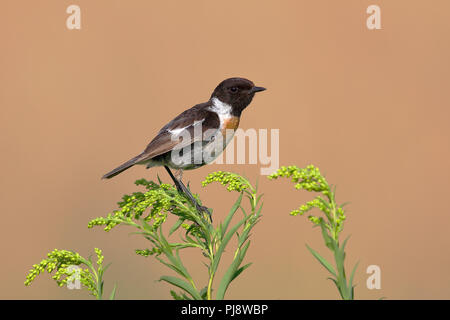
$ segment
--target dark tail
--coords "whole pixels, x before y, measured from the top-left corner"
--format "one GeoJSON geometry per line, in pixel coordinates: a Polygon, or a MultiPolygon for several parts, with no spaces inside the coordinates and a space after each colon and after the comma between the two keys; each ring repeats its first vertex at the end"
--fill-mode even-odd
{"type": "Polygon", "coordinates": [[[109,179],[117,175],[135,165],[140,159],[142,155],[142,154],[139,155],[131,159],[113,170],[109,172],[102,177],[102,179],[109,179]]]}

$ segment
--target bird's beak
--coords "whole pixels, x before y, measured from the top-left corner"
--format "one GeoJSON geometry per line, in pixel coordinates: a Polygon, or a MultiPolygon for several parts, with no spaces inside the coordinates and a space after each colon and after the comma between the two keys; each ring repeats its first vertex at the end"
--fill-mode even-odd
{"type": "Polygon", "coordinates": [[[250,93],[254,93],[266,90],[266,88],[262,87],[258,87],[257,86],[253,87],[250,91],[250,93]]]}

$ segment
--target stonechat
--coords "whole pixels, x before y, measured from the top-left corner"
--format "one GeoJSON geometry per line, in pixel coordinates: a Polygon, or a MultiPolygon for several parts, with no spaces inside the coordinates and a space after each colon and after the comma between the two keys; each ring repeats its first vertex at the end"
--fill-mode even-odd
{"type": "MultiPolygon", "coordinates": [[[[104,175],[102,179],[109,179],[137,164],[144,165],[148,168],[156,166],[164,166],[177,187],[178,191],[186,194],[195,205],[198,210],[204,211],[206,208],[199,205],[195,199],[179,178],[175,178],[170,168],[178,170],[181,178],[182,170],[189,170],[197,168],[211,162],[221,154],[230,141],[239,125],[241,114],[251,102],[256,92],[267,90],[262,87],[255,86],[252,81],[242,78],[230,78],[223,81],[216,87],[208,101],[196,105],[180,114],[164,126],[147,146],[143,152],[111,171],[104,175]]],[[[210,214],[209,210],[205,211],[210,214]]]]}

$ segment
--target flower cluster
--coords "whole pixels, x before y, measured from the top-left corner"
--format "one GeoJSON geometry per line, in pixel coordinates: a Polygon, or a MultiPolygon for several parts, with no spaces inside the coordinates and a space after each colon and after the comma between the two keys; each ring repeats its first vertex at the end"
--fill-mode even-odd
{"type": "Polygon", "coordinates": [[[330,211],[329,205],[324,199],[319,196],[316,197],[316,198],[310,201],[309,201],[305,204],[301,205],[298,209],[292,210],[290,214],[294,216],[298,215],[302,215],[310,210],[314,208],[317,208],[322,211],[326,214],[329,215],[330,211]]]}
{"type": "Polygon", "coordinates": [[[161,250],[158,248],[155,247],[151,249],[153,250],[145,249],[136,249],[135,252],[136,254],[141,256],[148,257],[148,256],[156,254],[157,255],[161,254],[161,250]]]}
{"type": "Polygon", "coordinates": [[[97,256],[97,265],[102,265],[104,258],[103,253],[102,255],[102,250],[97,248],[94,248],[94,250],[97,256]]]}
{"type": "MultiPolygon", "coordinates": [[[[250,232],[259,219],[262,206],[260,202],[261,197],[246,179],[236,174],[225,172],[216,172],[208,176],[203,183],[204,187],[215,180],[227,186],[228,191],[237,191],[241,193],[229,212],[224,223],[215,228],[207,215],[203,216],[199,215],[198,205],[170,184],[163,184],[159,178],[157,183],[143,179],[136,181],[136,185],[144,186],[146,190],[123,196],[116,210],[104,217],[95,218],[89,222],[88,227],[101,226],[107,231],[121,224],[135,227],[150,243],[149,249],[136,249],[135,254],[146,257],[153,256],[164,265],[176,271],[181,278],[162,276],[160,280],[176,286],[186,292],[179,295],[171,291],[172,296],[181,299],[212,299],[213,283],[219,264],[220,258],[231,238],[237,235],[237,244],[233,260],[217,290],[216,299],[223,299],[230,282],[243,272],[250,264],[241,266],[249,245],[250,232]],[[209,261],[209,281],[207,286],[199,290],[182,262],[179,251],[186,248],[198,248],[209,261]],[[178,218],[169,231],[164,232],[161,224],[165,222],[169,212],[178,218]],[[252,213],[248,216],[241,204],[244,193],[250,201],[252,213]],[[244,214],[235,225],[228,229],[228,225],[240,208],[244,214]],[[173,242],[170,238],[175,232],[184,230],[187,232],[181,232],[181,242],[173,242]]],[[[103,267],[104,256],[101,249],[95,248],[96,264],[90,258],[86,260],[75,252],[56,249],[48,254],[48,258],[33,266],[25,281],[27,287],[42,271],[55,272],[53,277],[61,287],[73,280],[87,288],[98,299],[103,299],[104,287],[103,275],[109,265],[103,267]]],[[[110,294],[110,299],[114,299],[116,290],[115,285],[110,294]]],[[[200,206],[201,201],[194,195],[200,206]]]]}
{"type": "Polygon", "coordinates": [[[120,209],[116,210],[104,217],[99,217],[92,220],[88,223],[88,228],[95,226],[105,226],[104,230],[109,231],[114,227],[122,223],[126,224],[133,225],[133,219],[138,220],[142,218],[146,223],[150,223],[156,231],[162,223],[166,220],[169,211],[176,215],[181,215],[184,210],[192,206],[187,199],[178,193],[174,187],[168,184],[158,184],[142,179],[135,182],[136,184],[145,186],[148,191],[144,192],[136,192],[131,195],[124,195],[121,202],[118,203],[120,209]]]}
{"type": "MultiPolygon", "coordinates": [[[[31,284],[39,274],[45,271],[49,273],[56,271],[52,277],[56,281],[59,286],[64,286],[68,281],[77,280],[90,291],[92,295],[97,295],[97,288],[92,274],[90,273],[88,268],[82,269],[79,265],[86,265],[86,260],[77,253],[71,251],[54,249],[53,251],[47,254],[47,259],[43,259],[39,264],[35,264],[28,274],[24,283],[27,287],[31,284]]],[[[101,250],[95,248],[96,252],[99,258],[102,262],[101,250]]]]}
{"type": "Polygon", "coordinates": [[[347,280],[344,263],[346,253],[344,251],[348,238],[340,245],[339,238],[340,234],[343,230],[343,225],[346,218],[343,205],[338,205],[335,198],[336,188],[329,185],[318,169],[312,165],[309,165],[305,168],[299,168],[295,166],[282,167],[273,174],[269,176],[269,179],[276,179],[280,177],[290,178],[295,185],[295,189],[302,189],[307,191],[321,193],[312,200],[307,202],[296,209],[291,211],[291,216],[302,215],[314,208],[320,209],[324,216],[319,216],[309,215],[307,219],[315,225],[320,227],[323,239],[327,248],[332,251],[335,261],[335,267],[317,252],[308,246],[307,247],[310,252],[320,263],[324,267],[331,273],[332,277],[328,278],[333,281],[343,299],[354,299],[354,288],[353,279],[357,264],[353,268],[350,278],[347,280]]]}
{"type": "MultiPolygon", "coordinates": [[[[290,215],[295,215],[299,214],[301,215],[305,212],[315,207],[319,208],[328,218],[331,223],[335,225],[336,233],[338,234],[342,231],[344,222],[346,218],[344,212],[344,208],[340,207],[336,209],[336,216],[334,217],[330,212],[329,207],[324,207],[321,203],[319,206],[313,205],[310,206],[311,202],[317,203],[315,199],[302,206],[297,210],[293,210],[290,215]],[[302,212],[301,209],[305,209],[303,208],[307,207],[309,208],[302,212]]],[[[325,220],[321,217],[318,217],[311,215],[307,217],[312,223],[316,225],[320,225],[325,220]]]]}
{"type": "Polygon", "coordinates": [[[312,165],[309,165],[305,168],[299,168],[296,166],[281,167],[274,173],[267,178],[272,179],[276,179],[280,177],[292,178],[292,182],[296,183],[295,188],[298,189],[303,189],[307,191],[323,192],[326,195],[329,191],[329,186],[325,178],[321,175],[320,170],[316,167],[312,165]]]}
{"type": "Polygon", "coordinates": [[[324,213],[327,219],[326,221],[321,217],[310,215],[307,217],[313,224],[318,225],[324,223],[328,226],[329,230],[334,230],[335,238],[343,228],[343,223],[346,217],[342,206],[338,207],[335,202],[334,196],[335,198],[334,192],[326,180],[321,174],[319,169],[313,165],[309,165],[305,168],[299,168],[296,166],[284,166],[279,169],[273,174],[268,177],[270,179],[276,179],[280,177],[290,178],[295,185],[295,189],[301,189],[312,192],[321,192],[325,197],[325,199],[320,196],[318,196],[312,200],[300,206],[298,209],[292,210],[290,214],[294,216],[298,215],[302,215],[314,208],[318,209],[324,213]]]}
{"type": "Polygon", "coordinates": [[[186,234],[191,234],[199,238],[204,238],[204,234],[202,234],[201,229],[197,224],[193,223],[194,224],[183,223],[181,226],[182,228],[186,230],[186,234]]]}
{"type": "Polygon", "coordinates": [[[213,182],[218,182],[224,185],[228,185],[227,188],[228,191],[234,191],[241,192],[251,187],[250,183],[244,178],[237,174],[229,172],[218,171],[209,174],[202,183],[202,186],[205,186],[213,182]]]}
{"type": "Polygon", "coordinates": [[[342,231],[343,227],[343,224],[346,218],[344,210],[342,207],[338,207],[336,211],[337,214],[336,219],[336,224],[338,232],[342,231]]]}

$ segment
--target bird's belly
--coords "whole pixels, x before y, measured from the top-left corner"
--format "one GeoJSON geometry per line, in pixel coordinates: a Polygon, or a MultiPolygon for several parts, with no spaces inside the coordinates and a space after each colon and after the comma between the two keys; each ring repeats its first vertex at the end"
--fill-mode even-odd
{"type": "Polygon", "coordinates": [[[228,130],[223,134],[220,130],[207,141],[199,141],[181,149],[172,151],[160,156],[160,159],[153,159],[174,169],[191,170],[212,162],[220,155],[234,136],[234,130],[228,130]]]}

